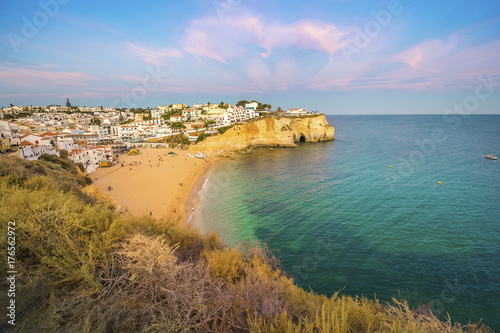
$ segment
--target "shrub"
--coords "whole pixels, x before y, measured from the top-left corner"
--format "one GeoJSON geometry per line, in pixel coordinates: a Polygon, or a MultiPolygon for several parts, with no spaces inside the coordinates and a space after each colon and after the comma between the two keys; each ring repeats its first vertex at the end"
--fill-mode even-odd
{"type": "Polygon", "coordinates": [[[202,141],[207,137],[212,136],[209,134],[203,133],[199,135],[195,143],[201,142],[202,141]]]}
{"type": "Polygon", "coordinates": [[[71,172],[76,172],[73,165],[68,161],[55,155],[43,154],[38,159],[60,165],[63,169],[64,169],[71,172]]]}
{"type": "Polygon", "coordinates": [[[63,159],[67,159],[69,155],[68,151],[63,149],[62,148],[59,152],[59,156],[63,159]]]}
{"type": "Polygon", "coordinates": [[[232,127],[233,126],[224,126],[226,127],[221,127],[217,129],[220,134],[224,134],[228,129],[232,127]]]}
{"type": "Polygon", "coordinates": [[[242,253],[235,248],[231,249],[225,248],[221,250],[209,251],[205,252],[203,256],[207,263],[212,277],[224,283],[235,283],[244,277],[244,273],[242,265],[243,259],[242,253]]]}

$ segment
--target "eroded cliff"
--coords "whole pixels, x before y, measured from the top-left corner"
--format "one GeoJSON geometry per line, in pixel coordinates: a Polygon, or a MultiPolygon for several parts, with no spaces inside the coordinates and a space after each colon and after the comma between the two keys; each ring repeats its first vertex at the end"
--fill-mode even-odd
{"type": "Polygon", "coordinates": [[[329,124],[323,114],[319,115],[311,115],[299,117],[288,116],[270,117],[255,120],[245,123],[238,124],[229,129],[222,135],[218,135],[214,137],[209,137],[195,146],[194,149],[216,155],[258,147],[296,147],[296,141],[313,142],[334,140],[334,127],[329,124]]]}

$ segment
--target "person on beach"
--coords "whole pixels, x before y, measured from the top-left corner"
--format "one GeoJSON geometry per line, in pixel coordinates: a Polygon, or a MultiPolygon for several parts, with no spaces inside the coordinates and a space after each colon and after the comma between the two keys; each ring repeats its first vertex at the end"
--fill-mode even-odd
{"type": "Polygon", "coordinates": [[[174,213],[176,213],[176,209],[174,207],[174,213]]]}
{"type": "Polygon", "coordinates": [[[152,211],[150,211],[150,216],[152,216],[152,211]]]}

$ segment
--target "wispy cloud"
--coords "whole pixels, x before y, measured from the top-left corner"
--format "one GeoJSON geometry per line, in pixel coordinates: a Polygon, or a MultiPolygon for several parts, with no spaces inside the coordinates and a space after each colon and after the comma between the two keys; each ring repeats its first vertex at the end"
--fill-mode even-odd
{"type": "Polygon", "coordinates": [[[86,84],[90,81],[103,80],[97,77],[83,73],[66,71],[47,71],[46,68],[51,66],[42,66],[38,69],[33,66],[27,68],[11,66],[7,66],[3,64],[0,64],[0,80],[4,82],[9,82],[9,86],[21,86],[25,87],[30,86],[37,86],[41,87],[49,85],[57,85],[61,86],[72,85],[70,86],[86,84]]]}
{"type": "Polygon", "coordinates": [[[341,39],[349,33],[349,31],[340,31],[333,23],[320,21],[301,20],[287,25],[281,25],[271,26],[266,29],[264,34],[263,43],[266,49],[270,51],[275,48],[289,48],[296,47],[300,49],[308,49],[322,51],[326,52],[330,57],[343,46],[341,39]]]}
{"type": "Polygon", "coordinates": [[[225,63],[230,59],[241,57],[246,54],[248,45],[258,45],[262,44],[263,26],[259,18],[249,15],[225,18],[213,17],[206,17],[191,21],[186,30],[186,34],[182,44],[186,51],[196,56],[210,58],[225,63]]]}
{"type": "Polygon", "coordinates": [[[108,74],[108,76],[115,79],[120,79],[118,80],[124,81],[128,83],[140,83],[145,79],[143,78],[138,76],[130,75],[112,74],[108,74]]]}
{"type": "Polygon", "coordinates": [[[143,47],[129,41],[127,44],[130,50],[140,57],[143,60],[151,64],[160,65],[164,62],[166,58],[174,58],[181,57],[183,52],[179,51],[181,50],[164,48],[160,50],[156,50],[149,48],[143,47]]]}

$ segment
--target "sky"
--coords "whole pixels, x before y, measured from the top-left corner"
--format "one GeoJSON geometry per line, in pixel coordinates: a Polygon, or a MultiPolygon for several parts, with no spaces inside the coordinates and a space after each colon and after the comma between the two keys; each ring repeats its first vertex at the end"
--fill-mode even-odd
{"type": "Polygon", "coordinates": [[[303,108],[329,114],[430,114],[459,113],[500,114],[500,2],[489,0],[466,1],[392,0],[315,0],[311,1],[281,0],[209,0],[149,1],[1,0],[0,7],[0,108],[15,105],[64,105],[68,97],[73,105],[117,107],[155,107],[159,105],[227,102],[234,104],[241,99],[254,100],[284,109],[303,108]]]}

